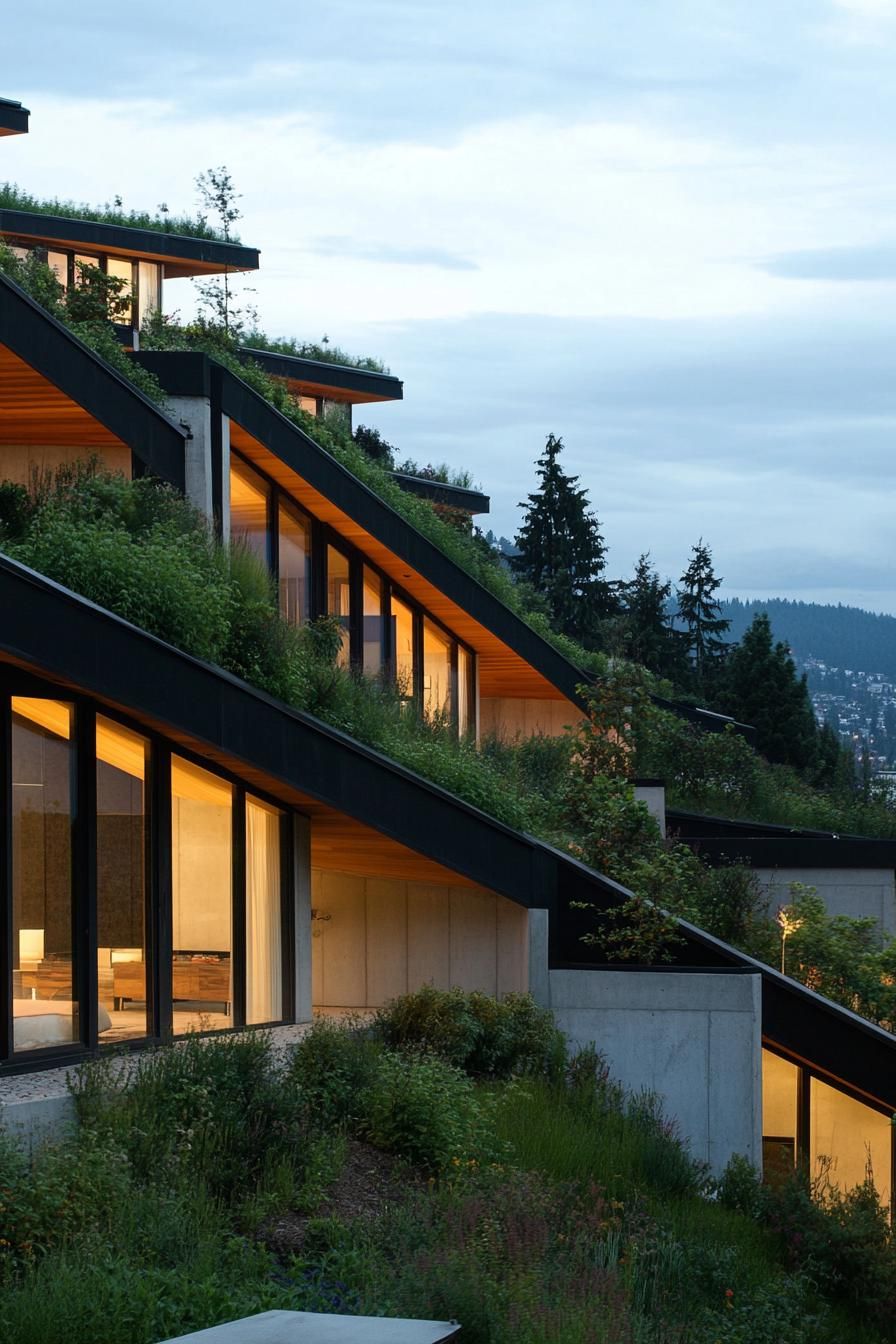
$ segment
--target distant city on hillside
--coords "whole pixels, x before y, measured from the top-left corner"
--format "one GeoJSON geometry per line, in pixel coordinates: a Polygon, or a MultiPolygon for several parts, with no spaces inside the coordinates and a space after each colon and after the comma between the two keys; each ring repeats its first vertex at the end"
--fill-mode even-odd
{"type": "Polygon", "coordinates": [[[866,744],[871,767],[876,773],[896,770],[896,617],[871,613],[857,608],[771,598],[744,602],[735,598],[721,603],[723,616],[731,622],[730,637],[739,641],[758,611],[768,613],[775,639],[787,643],[799,671],[805,673],[818,722],[828,721],[845,745],[852,747],[859,758],[866,744]]]}

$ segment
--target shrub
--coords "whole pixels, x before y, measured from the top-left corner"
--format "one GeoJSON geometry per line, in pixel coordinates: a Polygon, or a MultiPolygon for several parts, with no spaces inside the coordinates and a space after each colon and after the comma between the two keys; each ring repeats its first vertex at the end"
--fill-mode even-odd
{"type": "Polygon", "coordinates": [[[499,1153],[489,1098],[476,1090],[471,1080],[463,1072],[433,1055],[383,1052],[363,1098],[362,1132],[375,1144],[433,1172],[443,1172],[453,1165],[493,1160],[499,1153]]]}
{"type": "Polygon", "coordinates": [[[364,1112],[364,1096],[379,1065],[379,1048],[359,1031],[356,1024],[339,1024],[327,1018],[318,1018],[291,1052],[285,1075],[287,1083],[293,1088],[311,1126],[316,1129],[342,1125],[357,1126],[364,1112]]]}
{"type": "Polygon", "coordinates": [[[549,1011],[539,1007],[529,994],[509,994],[501,1001],[478,991],[466,992],[458,988],[443,992],[430,985],[395,1000],[376,1015],[373,1032],[390,1048],[426,1050],[476,1077],[506,1078],[519,1073],[558,1073],[562,1070],[566,1047],[549,1011]]]}

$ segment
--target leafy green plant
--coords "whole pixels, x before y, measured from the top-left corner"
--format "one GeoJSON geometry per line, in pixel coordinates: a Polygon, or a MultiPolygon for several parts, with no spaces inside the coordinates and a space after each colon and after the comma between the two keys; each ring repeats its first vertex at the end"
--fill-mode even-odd
{"type": "Polygon", "coordinates": [[[427,1050],[475,1077],[505,1078],[520,1073],[556,1073],[563,1068],[566,1050],[549,1011],[540,1008],[528,994],[510,994],[499,1000],[478,991],[466,992],[456,988],[446,992],[426,985],[419,990],[395,1000],[377,1013],[373,1023],[374,1034],[392,1049],[427,1050]]]}
{"type": "MultiPolygon", "coordinates": [[[[155,213],[123,208],[120,197],[99,207],[57,198],[40,198],[32,195],[13,183],[5,182],[0,185],[0,208],[86,220],[220,241],[224,241],[222,232],[210,225],[204,216],[173,215],[166,204],[160,205],[155,213]]],[[[239,242],[234,235],[228,241],[239,242]]]]}

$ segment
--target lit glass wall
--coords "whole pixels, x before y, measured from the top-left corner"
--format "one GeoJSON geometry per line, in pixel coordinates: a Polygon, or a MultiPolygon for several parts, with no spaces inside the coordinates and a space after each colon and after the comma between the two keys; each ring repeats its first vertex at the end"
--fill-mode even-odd
{"type": "Polygon", "coordinates": [[[395,676],[401,696],[407,699],[413,698],[415,686],[414,618],[411,608],[394,594],[391,598],[392,644],[395,676]]]}
{"type": "Polygon", "coordinates": [[[423,663],[422,706],[424,715],[428,718],[451,715],[453,711],[454,697],[452,658],[453,640],[428,618],[423,618],[423,663]]]}
{"type": "Polygon", "coordinates": [[[281,502],[278,509],[278,549],[279,553],[278,578],[280,611],[284,619],[295,625],[303,625],[310,617],[311,579],[311,531],[309,522],[295,510],[281,502]]]}
{"type": "Polygon", "coordinates": [[[263,479],[239,458],[232,456],[230,474],[230,529],[232,542],[242,543],[255,554],[266,566],[270,566],[270,548],[268,522],[268,491],[263,479]]]}
{"type": "Polygon", "coordinates": [[[810,1084],[810,1171],[814,1177],[827,1173],[830,1183],[846,1192],[862,1183],[870,1172],[885,1209],[890,1206],[892,1122],[891,1118],[876,1111],[813,1077],[810,1084]]]}
{"type": "Polygon", "coordinates": [[[374,676],[380,674],[383,664],[382,583],[378,575],[368,567],[363,566],[363,670],[367,675],[374,676]]]}
{"type": "Polygon", "coordinates": [[[118,1040],[147,1035],[151,1027],[148,1016],[146,949],[147,860],[146,843],[148,815],[146,785],[149,744],[145,738],[99,715],[96,724],[97,833],[96,838],[97,906],[98,1027],[100,1040],[118,1040]]]}
{"type": "Polygon", "coordinates": [[[282,940],[282,911],[281,812],[258,799],[248,796],[246,802],[246,1021],[250,1024],[276,1021],[283,1017],[282,940]]]}
{"type": "Polygon", "coordinates": [[[171,769],[172,813],[172,991],[175,1033],[232,1025],[232,968],[233,788],[227,781],[181,758],[173,757],[171,769]]]}
{"type": "Polygon", "coordinates": [[[797,1118],[799,1069],[793,1064],[770,1051],[762,1049],[762,1089],[763,1117],[762,1121],[763,1169],[766,1179],[774,1183],[792,1174],[797,1158],[797,1118]]]}
{"type": "Polygon", "coordinates": [[[341,643],[337,661],[341,666],[348,666],[350,657],[351,603],[350,578],[350,566],[348,556],[331,545],[327,545],[327,613],[336,618],[340,629],[341,643]]]}
{"type": "Polygon", "coordinates": [[[12,935],[14,1048],[19,1051],[69,1044],[80,1039],[80,1015],[76,999],[73,948],[73,779],[74,757],[72,706],[59,700],[15,696],[12,700],[12,935]]]}

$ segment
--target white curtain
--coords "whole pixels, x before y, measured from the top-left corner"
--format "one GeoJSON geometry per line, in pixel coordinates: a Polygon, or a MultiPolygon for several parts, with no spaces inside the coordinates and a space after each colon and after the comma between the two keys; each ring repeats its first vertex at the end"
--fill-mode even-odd
{"type": "Polygon", "coordinates": [[[246,1020],[248,1024],[280,1020],[283,1016],[281,926],[280,813],[247,797],[246,804],[246,959],[247,972],[246,995],[246,1020]]]}

